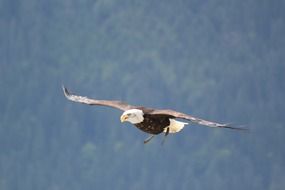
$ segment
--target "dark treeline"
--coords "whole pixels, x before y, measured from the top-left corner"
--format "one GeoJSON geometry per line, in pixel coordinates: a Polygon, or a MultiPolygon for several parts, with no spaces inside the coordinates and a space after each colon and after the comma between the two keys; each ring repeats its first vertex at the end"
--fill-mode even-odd
{"type": "Polygon", "coordinates": [[[0,0],[0,190],[57,190],[61,189],[78,190],[109,189],[194,189],[239,190],[243,189],[280,190],[285,188],[285,150],[284,146],[285,78],[285,3],[281,0],[254,0],[250,1],[226,0],[209,1],[187,0],[146,1],[84,0],[79,1],[65,0],[60,1],[54,0],[0,0]],[[116,99],[126,101],[132,104],[163,108],[171,108],[210,120],[239,125],[244,125],[250,129],[248,133],[227,130],[211,129],[194,125],[187,126],[180,134],[170,135],[163,147],[159,136],[146,146],[143,142],[147,135],[128,124],[121,124],[119,120],[120,111],[108,108],[87,106],[70,102],[64,98],[61,87],[62,83],[73,92],[100,99],[116,99]]]}

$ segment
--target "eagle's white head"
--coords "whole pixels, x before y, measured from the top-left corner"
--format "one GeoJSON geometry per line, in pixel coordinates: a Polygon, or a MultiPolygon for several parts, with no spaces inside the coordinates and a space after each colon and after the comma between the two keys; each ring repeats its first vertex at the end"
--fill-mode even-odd
{"type": "Polygon", "coordinates": [[[121,115],[120,119],[122,123],[123,122],[127,121],[133,124],[141,123],[144,119],[143,115],[143,111],[139,109],[131,109],[126,111],[121,115]]]}

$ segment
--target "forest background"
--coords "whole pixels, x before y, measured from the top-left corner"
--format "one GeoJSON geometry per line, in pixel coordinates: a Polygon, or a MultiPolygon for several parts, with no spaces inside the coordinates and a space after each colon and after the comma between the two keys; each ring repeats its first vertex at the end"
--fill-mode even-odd
{"type": "Polygon", "coordinates": [[[48,0],[0,0],[0,190],[37,190],[146,189],[161,189],[264,190],[283,190],[285,186],[285,116],[285,36],[285,0],[252,0],[248,1],[230,0],[162,0],[121,0],[48,0]],[[119,99],[133,104],[161,108],[171,108],[210,120],[239,125],[246,125],[250,130],[247,134],[224,129],[212,129],[189,124],[181,133],[169,136],[165,144],[161,146],[162,137],[158,137],[145,146],[142,141],[148,136],[129,124],[121,124],[119,120],[120,111],[108,108],[87,106],[70,102],[65,99],[61,88],[63,84],[75,93],[99,99],[119,99]]]}

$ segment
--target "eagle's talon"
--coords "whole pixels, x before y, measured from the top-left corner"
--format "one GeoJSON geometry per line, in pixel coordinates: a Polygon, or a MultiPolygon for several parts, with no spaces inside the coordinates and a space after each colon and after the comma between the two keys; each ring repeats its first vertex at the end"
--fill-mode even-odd
{"type": "Polygon", "coordinates": [[[144,144],[148,143],[155,135],[152,135],[150,136],[146,139],[144,140],[144,144]]]}
{"type": "Polygon", "coordinates": [[[166,129],[166,131],[164,137],[161,144],[163,145],[165,142],[166,138],[168,135],[170,130],[168,126],[166,129]]]}

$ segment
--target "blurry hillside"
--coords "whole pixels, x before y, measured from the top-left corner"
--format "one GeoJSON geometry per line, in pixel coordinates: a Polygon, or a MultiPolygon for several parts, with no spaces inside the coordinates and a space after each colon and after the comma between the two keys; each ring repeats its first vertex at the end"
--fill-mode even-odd
{"type": "Polygon", "coordinates": [[[281,190],[285,188],[285,127],[284,122],[285,98],[285,2],[281,0],[266,1],[262,0],[243,1],[233,0],[201,1],[197,0],[159,1],[71,0],[24,0],[0,0],[0,184],[0,190],[40,190],[147,189],[197,189],[230,190],[281,190]],[[119,120],[120,111],[102,107],[93,107],[69,102],[64,98],[61,87],[62,83],[75,93],[100,99],[116,99],[126,101],[132,104],[163,108],[171,108],[210,120],[248,126],[251,133],[242,133],[225,130],[217,130],[191,125],[178,134],[169,136],[164,146],[160,144],[162,138],[158,137],[146,146],[143,142],[147,135],[128,124],[121,124],[119,120]]]}

